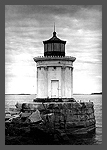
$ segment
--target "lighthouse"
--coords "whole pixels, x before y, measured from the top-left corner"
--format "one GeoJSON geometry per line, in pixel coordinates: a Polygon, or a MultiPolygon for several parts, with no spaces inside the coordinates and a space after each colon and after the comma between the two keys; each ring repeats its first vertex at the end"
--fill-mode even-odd
{"type": "Polygon", "coordinates": [[[67,99],[72,98],[73,94],[73,62],[74,62],[76,58],[75,57],[67,56],[65,54],[65,49],[66,41],[62,40],[57,37],[57,33],[55,31],[55,26],[52,38],[48,39],[50,40],[43,41],[44,47],[44,56],[36,57],[35,56],[34,60],[37,64],[37,98],[41,98],[39,99],[46,98],[44,99],[49,98],[49,99],[53,98],[55,99],[62,98],[67,99]]]}
{"type": "Polygon", "coordinates": [[[94,107],[93,102],[77,102],[73,97],[73,62],[74,62],[76,58],[75,57],[67,56],[65,54],[65,47],[66,41],[59,39],[54,29],[53,35],[49,40],[43,41],[44,47],[44,56],[36,57],[35,56],[34,60],[37,64],[37,95],[36,99],[32,100],[35,102],[34,104],[40,111],[41,116],[45,123],[45,127],[47,123],[48,127],[45,128],[45,130],[49,130],[48,129],[54,133],[56,129],[58,129],[60,129],[56,131],[58,132],[58,136],[62,134],[60,133],[76,135],[77,134],[85,134],[95,130],[96,126],[95,127],[96,122],[94,112],[94,107]]]}

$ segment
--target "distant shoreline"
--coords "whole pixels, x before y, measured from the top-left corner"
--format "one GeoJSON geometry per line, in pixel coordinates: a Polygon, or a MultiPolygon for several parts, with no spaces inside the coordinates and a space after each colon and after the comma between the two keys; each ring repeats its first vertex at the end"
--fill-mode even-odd
{"type": "Polygon", "coordinates": [[[101,93],[91,93],[91,95],[102,95],[102,91],[101,93]]]}
{"type": "Polygon", "coordinates": [[[31,94],[4,94],[7,95],[33,95],[31,94]]]}
{"type": "MultiPolygon", "coordinates": [[[[101,93],[97,93],[85,94],[81,94],[77,93],[77,94],[76,93],[72,95],[75,95],[102,95],[102,91],[101,93]]],[[[38,95],[36,94],[4,94],[7,95],[38,95]]]]}

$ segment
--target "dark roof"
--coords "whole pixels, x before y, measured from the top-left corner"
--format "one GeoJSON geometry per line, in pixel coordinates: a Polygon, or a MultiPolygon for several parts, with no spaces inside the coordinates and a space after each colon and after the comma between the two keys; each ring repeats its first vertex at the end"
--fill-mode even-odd
{"type": "Polygon", "coordinates": [[[65,44],[67,42],[62,40],[61,41],[58,37],[57,39],[56,32],[54,30],[53,35],[53,37],[48,40],[42,42],[45,44],[48,43],[61,43],[65,44]]]}

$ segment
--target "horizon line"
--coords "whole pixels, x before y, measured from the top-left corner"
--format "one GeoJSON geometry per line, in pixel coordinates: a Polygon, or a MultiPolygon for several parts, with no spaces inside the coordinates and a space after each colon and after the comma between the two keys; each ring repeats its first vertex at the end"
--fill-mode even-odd
{"type": "MultiPolygon", "coordinates": [[[[35,93],[5,93],[5,95],[38,95],[35,93]]],[[[102,92],[93,92],[91,93],[75,93],[72,95],[85,95],[96,94],[100,94],[98,93],[102,94],[102,92]]]]}

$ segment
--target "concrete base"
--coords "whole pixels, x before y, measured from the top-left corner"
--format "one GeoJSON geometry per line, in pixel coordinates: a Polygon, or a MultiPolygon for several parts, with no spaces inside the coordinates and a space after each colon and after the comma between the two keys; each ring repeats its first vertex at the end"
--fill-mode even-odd
{"type": "Polygon", "coordinates": [[[32,101],[36,102],[75,102],[77,101],[73,98],[37,98],[32,101]]]}
{"type": "Polygon", "coordinates": [[[69,133],[72,134],[85,134],[95,129],[95,122],[96,124],[94,113],[94,107],[93,102],[76,102],[76,100],[72,99],[51,99],[51,101],[47,99],[36,99],[35,102],[35,104],[39,110],[40,110],[42,119],[47,123],[48,123],[51,128],[55,129],[59,129],[64,130],[69,133]]]}
{"type": "Polygon", "coordinates": [[[72,98],[70,99],[36,99],[35,102],[28,104],[26,102],[26,106],[24,105],[25,106],[24,109],[29,110],[36,111],[34,110],[39,110],[40,114],[41,117],[43,121],[43,125],[48,127],[46,128],[50,130],[50,131],[54,130],[59,129],[62,131],[66,131],[66,133],[75,134],[85,134],[95,129],[96,119],[95,121],[94,108],[93,102],[77,102],[73,99],[72,98]]]}

